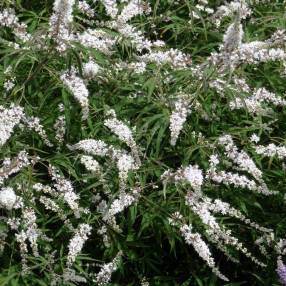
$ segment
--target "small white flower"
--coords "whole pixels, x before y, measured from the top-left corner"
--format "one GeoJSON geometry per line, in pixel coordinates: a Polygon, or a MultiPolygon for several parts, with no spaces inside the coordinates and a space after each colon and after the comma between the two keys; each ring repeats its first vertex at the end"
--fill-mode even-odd
{"type": "Polygon", "coordinates": [[[14,87],[15,86],[15,82],[12,80],[9,80],[5,81],[3,86],[6,91],[7,92],[11,91],[14,87]]]}
{"type": "Polygon", "coordinates": [[[255,134],[252,134],[251,138],[250,136],[250,141],[254,143],[258,143],[260,141],[260,137],[255,134]]]}
{"type": "Polygon", "coordinates": [[[215,166],[219,164],[219,162],[218,155],[211,155],[209,161],[209,162],[211,166],[215,166]]]}

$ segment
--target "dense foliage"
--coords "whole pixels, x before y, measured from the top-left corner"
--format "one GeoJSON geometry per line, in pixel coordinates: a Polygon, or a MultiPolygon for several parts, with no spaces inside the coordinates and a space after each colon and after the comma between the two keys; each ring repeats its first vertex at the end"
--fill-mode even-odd
{"type": "Polygon", "coordinates": [[[286,142],[285,134],[286,20],[284,1],[236,0],[232,1],[208,0],[54,0],[0,0],[0,128],[1,163],[0,168],[0,252],[0,285],[207,285],[286,285],[286,267],[283,263],[285,246],[286,142]]]}

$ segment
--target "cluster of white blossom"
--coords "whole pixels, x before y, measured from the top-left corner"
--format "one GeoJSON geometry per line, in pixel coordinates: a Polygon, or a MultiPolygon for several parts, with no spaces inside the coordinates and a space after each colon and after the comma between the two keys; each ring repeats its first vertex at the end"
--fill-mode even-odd
{"type": "Polygon", "coordinates": [[[55,138],[58,142],[60,144],[62,144],[64,140],[64,138],[66,131],[66,122],[65,117],[64,115],[60,115],[57,119],[53,127],[54,127],[55,131],[56,131],[55,138]]]}
{"type": "Polygon", "coordinates": [[[185,96],[180,95],[178,99],[175,103],[175,107],[172,111],[170,118],[170,127],[171,135],[170,144],[174,146],[175,146],[179,135],[187,118],[187,116],[191,113],[189,101],[185,96]]]}
{"type": "Polygon", "coordinates": [[[0,169],[0,185],[4,184],[4,180],[8,178],[9,176],[18,172],[23,168],[28,166],[31,164],[35,163],[38,158],[35,158],[29,159],[27,152],[25,150],[21,151],[20,151],[16,157],[12,158],[7,157],[3,159],[2,166],[0,169]]]}
{"type": "MultiPolygon", "coordinates": [[[[62,276],[62,280],[60,279],[56,279],[53,281],[52,282],[56,284],[54,285],[60,285],[68,283],[87,283],[87,279],[81,275],[78,275],[75,270],[71,268],[68,268],[64,270],[64,272],[62,276]]],[[[51,286],[55,286],[53,285],[51,284],[51,286]]],[[[58,278],[60,278],[59,276],[58,278]]]]}
{"type": "Polygon", "coordinates": [[[110,27],[113,27],[117,29],[120,34],[118,38],[119,41],[122,38],[128,38],[132,45],[140,52],[144,50],[146,50],[150,52],[152,48],[152,46],[155,46],[155,43],[153,43],[148,39],[146,39],[141,31],[139,31],[133,26],[127,23],[121,24],[123,23],[117,22],[113,22],[115,23],[111,23],[110,27]]]}
{"type": "Polygon", "coordinates": [[[252,134],[250,138],[250,141],[253,143],[258,143],[260,141],[260,137],[258,135],[254,134],[252,134]]]}
{"type": "Polygon", "coordinates": [[[117,167],[119,171],[119,186],[120,190],[124,190],[126,187],[126,183],[128,176],[128,172],[132,170],[136,170],[137,168],[137,166],[133,158],[133,157],[128,154],[123,154],[119,156],[117,162],[117,167]]]}
{"type": "MultiPolygon", "coordinates": [[[[132,25],[126,22],[135,16],[150,13],[150,9],[149,4],[141,0],[130,0],[123,8],[120,14],[118,14],[118,9],[116,1],[109,0],[102,1],[105,6],[108,15],[112,17],[112,21],[106,22],[102,25],[118,31],[120,35],[118,38],[119,41],[122,37],[128,38],[134,47],[140,52],[144,50],[148,52],[143,55],[136,57],[142,67],[142,62],[148,63],[150,62],[154,62],[158,64],[167,64],[171,65],[171,67],[180,69],[185,68],[191,63],[190,57],[179,50],[175,49],[171,49],[166,51],[157,51],[152,49],[164,46],[165,44],[163,41],[157,40],[153,42],[145,38],[143,33],[136,28],[132,25]]],[[[98,44],[98,39],[94,41],[98,44]]],[[[113,41],[112,45],[115,43],[113,41]]]]}
{"type": "Polygon", "coordinates": [[[65,134],[66,134],[66,119],[64,114],[63,114],[65,109],[63,104],[61,102],[58,107],[60,114],[56,120],[56,121],[53,126],[55,130],[56,134],[55,135],[55,139],[59,142],[57,143],[61,145],[63,143],[65,134]]]}
{"type": "Polygon", "coordinates": [[[21,225],[23,228],[25,232],[27,238],[29,242],[34,256],[39,256],[38,250],[38,246],[37,241],[40,235],[41,235],[41,231],[38,228],[37,224],[36,223],[36,216],[34,210],[31,208],[27,208],[25,207],[22,212],[22,221],[21,225]]]}
{"type": "Polygon", "coordinates": [[[246,79],[242,77],[234,76],[233,79],[234,86],[235,90],[236,90],[241,93],[251,93],[251,88],[248,84],[246,79]]]}
{"type": "Polygon", "coordinates": [[[150,284],[147,280],[146,277],[143,277],[141,281],[140,280],[141,286],[150,286],[150,284]]]}
{"type": "Polygon", "coordinates": [[[286,147],[284,146],[278,146],[273,143],[269,143],[271,144],[265,146],[261,145],[258,145],[254,147],[257,154],[262,155],[268,157],[273,157],[277,156],[279,158],[277,159],[282,159],[286,158],[286,147]]]}
{"type": "MultiPolygon", "coordinates": [[[[99,140],[98,141],[90,139],[91,140],[84,140],[71,147],[71,148],[84,151],[88,154],[92,155],[103,156],[107,156],[114,160],[118,169],[119,173],[119,182],[120,198],[112,203],[113,208],[112,206],[109,212],[105,206],[103,213],[107,213],[103,216],[105,216],[106,220],[115,222],[113,218],[114,214],[120,212],[116,206],[120,205],[121,210],[132,203],[135,199],[133,195],[126,194],[125,190],[127,187],[126,183],[128,178],[129,171],[137,169],[137,166],[132,156],[124,152],[119,151],[99,140]]],[[[86,155],[81,157],[81,163],[85,165],[86,169],[92,172],[96,172],[100,171],[100,167],[97,161],[90,156],[86,155]]]]}
{"type": "Polygon", "coordinates": [[[36,183],[33,185],[33,189],[37,192],[41,192],[45,194],[48,194],[54,197],[57,197],[58,196],[58,192],[56,190],[49,186],[41,184],[42,183],[36,183]]]}
{"type": "Polygon", "coordinates": [[[225,92],[229,90],[231,91],[235,90],[232,85],[227,82],[227,80],[225,80],[222,78],[217,78],[213,80],[209,83],[209,86],[217,92],[221,97],[225,97],[225,92]]]}
{"type": "Polygon", "coordinates": [[[63,216],[59,214],[62,212],[61,211],[60,207],[57,205],[55,201],[50,198],[46,196],[41,195],[39,199],[40,202],[45,206],[46,210],[50,210],[60,215],[58,216],[61,217],[63,216]]]}
{"type": "Polygon", "coordinates": [[[50,31],[51,37],[55,40],[58,45],[58,50],[62,52],[66,50],[70,39],[71,35],[70,27],[73,20],[72,11],[73,13],[73,8],[75,1],[76,0],[55,0],[54,2],[53,9],[53,13],[50,18],[50,31]]]}
{"type": "MultiPolygon", "coordinates": [[[[209,7],[208,6],[208,0],[200,0],[197,2],[199,3],[194,6],[194,10],[190,11],[189,15],[191,18],[191,19],[195,18],[196,19],[200,19],[201,16],[199,15],[202,13],[213,14],[215,10],[209,7]]],[[[189,23],[192,24],[192,22],[190,19],[189,23]]]]}
{"type": "Polygon", "coordinates": [[[134,145],[136,145],[135,141],[134,141],[131,129],[125,124],[121,121],[116,118],[116,114],[114,110],[110,110],[108,115],[110,115],[110,118],[109,118],[104,121],[104,125],[108,127],[112,132],[118,136],[120,140],[127,144],[130,148],[134,147],[134,145]]]}
{"type": "Polygon", "coordinates": [[[27,258],[28,250],[28,246],[26,242],[27,238],[27,235],[25,231],[23,230],[19,231],[21,232],[15,234],[15,238],[16,240],[19,245],[21,258],[22,274],[24,274],[28,273],[27,258]]]}
{"type": "Polygon", "coordinates": [[[10,137],[12,133],[15,126],[19,124],[24,115],[23,108],[18,106],[12,105],[11,104],[10,108],[5,108],[4,106],[0,106],[0,146],[3,146],[10,137]]]}
{"type": "Polygon", "coordinates": [[[59,192],[60,192],[62,198],[72,210],[73,210],[76,217],[80,217],[80,213],[82,210],[79,205],[78,201],[79,197],[75,192],[71,182],[67,179],[63,177],[55,167],[50,165],[49,168],[49,172],[51,177],[54,182],[54,188],[59,192]]]}
{"type": "Polygon", "coordinates": [[[136,188],[131,192],[133,193],[129,194],[123,191],[120,192],[119,197],[112,202],[105,216],[107,218],[104,220],[108,220],[111,216],[115,216],[116,214],[120,213],[125,209],[131,205],[139,199],[140,193],[140,189],[136,188]]]}
{"type": "Polygon", "coordinates": [[[261,182],[262,181],[262,170],[258,169],[255,163],[249,156],[246,152],[242,150],[240,151],[234,143],[232,137],[229,135],[224,135],[220,137],[218,141],[221,146],[223,146],[223,147],[225,151],[225,155],[235,163],[240,170],[248,172],[251,175],[257,180],[261,182]]]}
{"type": "Polygon", "coordinates": [[[103,286],[110,282],[111,278],[113,272],[117,270],[118,265],[121,259],[122,254],[123,253],[119,252],[112,261],[101,266],[101,270],[96,274],[93,280],[93,282],[97,283],[99,286],[103,286]]]}
{"type": "Polygon", "coordinates": [[[7,220],[7,224],[10,228],[10,229],[14,230],[18,230],[21,224],[21,219],[18,217],[9,217],[7,220]]]}
{"type": "Polygon", "coordinates": [[[239,14],[241,19],[245,19],[252,14],[252,11],[247,2],[248,1],[242,0],[234,0],[224,4],[218,7],[212,17],[212,19],[217,27],[219,27],[220,26],[223,19],[223,18],[232,16],[239,11],[239,14]]]}
{"type": "Polygon", "coordinates": [[[72,150],[79,150],[83,151],[87,154],[93,155],[96,156],[102,156],[102,157],[106,156],[111,152],[110,148],[104,141],[100,140],[88,139],[86,139],[82,140],[76,144],[68,147],[72,150]]]}
{"type": "Polygon", "coordinates": [[[207,264],[217,276],[221,278],[222,280],[229,281],[227,277],[220,273],[220,271],[216,268],[214,260],[209,249],[207,245],[201,237],[201,236],[198,232],[193,233],[191,225],[183,225],[180,227],[180,231],[185,240],[187,244],[189,244],[193,246],[195,250],[199,255],[207,264]]]}
{"type": "Polygon", "coordinates": [[[233,83],[230,83],[230,80],[222,77],[219,77],[212,80],[209,84],[209,86],[215,90],[221,97],[226,97],[226,93],[229,91],[234,94],[238,94],[251,93],[251,89],[244,78],[239,78],[235,76],[233,76],[233,83]]]}
{"type": "Polygon", "coordinates": [[[105,7],[107,13],[111,18],[115,18],[117,16],[118,12],[118,10],[116,0],[101,0],[101,1],[105,7]]]}
{"type": "Polygon", "coordinates": [[[138,56],[138,59],[147,63],[153,62],[159,65],[163,65],[168,64],[172,67],[176,69],[182,69],[186,68],[191,64],[191,60],[190,57],[179,50],[175,49],[169,49],[171,50],[163,51],[150,51],[152,52],[145,54],[147,55],[138,56]]]}
{"type": "Polygon", "coordinates": [[[0,26],[4,27],[8,27],[12,29],[13,33],[20,39],[24,42],[28,41],[31,37],[32,36],[27,33],[27,25],[24,23],[19,23],[19,19],[18,18],[15,14],[15,11],[12,9],[5,9],[0,12],[0,26]]]}
{"type": "Polygon", "coordinates": [[[225,52],[231,52],[241,46],[243,35],[244,34],[243,32],[242,25],[237,21],[233,22],[235,23],[230,24],[225,33],[223,37],[223,43],[222,50],[225,52]]]}
{"type": "Polygon", "coordinates": [[[40,122],[40,119],[37,117],[31,117],[25,116],[24,118],[23,116],[23,121],[27,126],[30,129],[35,131],[41,138],[47,146],[52,147],[53,147],[53,143],[51,143],[43,126],[40,122]]]}
{"type": "Polygon", "coordinates": [[[70,241],[68,245],[68,249],[69,249],[67,257],[67,267],[70,268],[75,261],[77,256],[81,251],[84,245],[84,244],[88,238],[88,237],[91,233],[92,228],[91,227],[90,225],[86,224],[80,224],[76,230],[74,235],[70,241]]]}
{"type": "Polygon", "coordinates": [[[61,198],[61,194],[55,189],[49,186],[41,184],[42,183],[37,183],[33,185],[33,190],[40,194],[39,198],[39,202],[45,207],[45,209],[53,212],[57,214],[58,216],[65,224],[69,229],[73,230],[73,228],[70,222],[68,218],[67,220],[67,216],[64,210],[57,203],[58,199],[61,198]]]}
{"type": "MultiPolygon", "coordinates": [[[[116,149],[100,140],[95,140],[89,139],[87,140],[83,140],[72,146],[69,147],[74,150],[81,150],[88,154],[81,157],[81,162],[85,165],[86,169],[92,172],[97,172],[101,169],[98,163],[91,155],[96,156],[109,157],[114,163],[115,161],[119,172],[119,197],[112,201],[108,208],[106,201],[100,198],[95,200],[95,202],[100,201],[97,207],[98,212],[102,214],[102,217],[105,222],[114,229],[120,230],[119,226],[116,223],[115,215],[121,212],[139,199],[139,192],[136,187],[131,193],[126,193],[128,175],[129,171],[137,169],[137,166],[132,156],[126,153],[116,149]]],[[[103,225],[98,232],[103,238],[104,243],[108,246],[109,242],[106,226],[103,225]]],[[[104,180],[100,173],[99,180],[104,180]]],[[[129,130],[126,126],[129,135],[130,135],[129,130]]],[[[128,136],[128,139],[133,138],[128,136]]]]}
{"type": "Polygon", "coordinates": [[[9,210],[13,209],[16,204],[17,198],[17,197],[14,191],[11,187],[5,187],[7,188],[2,188],[0,191],[0,205],[1,207],[6,209],[9,210]]]}
{"type": "Polygon", "coordinates": [[[88,116],[89,112],[89,106],[88,99],[89,93],[87,88],[84,82],[81,78],[77,76],[75,67],[74,69],[73,67],[70,71],[66,71],[61,75],[61,79],[63,83],[73,95],[77,101],[78,101],[82,108],[82,120],[86,120],[88,116]]]}
{"type": "Polygon", "coordinates": [[[90,5],[84,0],[80,0],[79,2],[78,0],[78,9],[83,13],[89,17],[91,18],[95,16],[95,12],[94,9],[92,9],[90,5]]]}
{"type": "Polygon", "coordinates": [[[197,165],[194,166],[190,165],[189,166],[183,169],[183,175],[185,179],[189,182],[194,190],[200,190],[203,183],[203,174],[201,170],[199,169],[197,165]]]}
{"type": "Polygon", "coordinates": [[[286,106],[286,100],[280,97],[273,93],[268,91],[264,88],[259,88],[255,90],[254,90],[253,94],[250,96],[242,98],[241,97],[237,97],[229,103],[229,105],[232,110],[237,109],[246,108],[248,112],[255,114],[263,114],[267,112],[267,109],[263,105],[266,103],[270,103],[274,105],[275,106],[286,106]]]}
{"type": "Polygon", "coordinates": [[[4,70],[5,80],[3,84],[3,87],[6,93],[8,93],[13,89],[16,84],[16,78],[13,74],[13,69],[11,65],[10,65],[4,70]]]}
{"type": "Polygon", "coordinates": [[[230,230],[226,230],[216,222],[216,218],[211,214],[211,205],[209,200],[204,198],[200,193],[188,192],[186,196],[186,203],[192,210],[202,221],[206,227],[206,233],[210,236],[212,241],[221,243],[235,247],[239,251],[243,253],[253,261],[253,262],[262,267],[265,267],[265,264],[260,261],[251,254],[242,244],[237,238],[233,237],[230,230]]]}
{"type": "Polygon", "coordinates": [[[216,199],[212,201],[212,200],[208,198],[204,198],[204,202],[208,204],[209,206],[208,205],[209,210],[215,213],[219,213],[224,215],[228,215],[238,219],[256,229],[262,232],[269,233],[273,232],[273,230],[261,226],[254,222],[253,222],[242,214],[242,212],[238,210],[233,207],[231,207],[229,203],[221,201],[220,199],[216,199]]]}
{"type": "Polygon", "coordinates": [[[220,144],[224,145],[225,151],[225,155],[233,161],[237,166],[235,167],[239,170],[245,171],[252,175],[257,181],[250,179],[245,175],[223,170],[218,170],[217,166],[219,162],[217,155],[212,155],[209,160],[210,168],[206,172],[206,178],[218,184],[223,184],[228,186],[232,185],[239,188],[245,188],[255,192],[260,193],[266,195],[273,195],[278,193],[275,191],[270,191],[262,178],[262,173],[256,166],[252,159],[243,151],[238,151],[237,147],[234,145],[231,137],[227,135],[220,137],[220,144]]]}
{"type": "MultiPolygon", "coordinates": [[[[227,52],[222,48],[222,52],[220,53],[212,52],[211,55],[210,60],[213,65],[217,65],[218,63],[223,62],[222,68],[224,69],[229,68],[234,71],[236,67],[243,63],[253,64],[257,64],[267,62],[276,61],[285,62],[286,56],[285,51],[281,48],[271,48],[272,45],[266,42],[258,41],[254,41],[247,43],[242,43],[235,49],[231,51],[227,52]]],[[[235,30],[232,31],[235,32],[235,30]]]]}
{"type": "Polygon", "coordinates": [[[241,63],[239,62],[244,62],[252,64],[257,64],[261,62],[280,61],[285,61],[286,57],[286,53],[283,49],[279,48],[274,48],[268,47],[268,43],[257,41],[253,41],[255,42],[246,43],[242,44],[239,49],[236,53],[231,55],[231,61],[234,62],[241,63]]]}
{"type": "Polygon", "coordinates": [[[215,169],[208,169],[206,173],[206,178],[207,178],[214,182],[218,184],[223,184],[227,186],[231,186],[232,185],[238,188],[247,189],[248,189],[254,192],[260,193],[264,195],[270,195],[277,194],[277,192],[273,191],[270,192],[266,186],[262,185],[258,185],[255,181],[248,178],[244,175],[241,175],[236,173],[224,171],[218,171],[215,169]]]}
{"type": "Polygon", "coordinates": [[[253,64],[257,64],[266,62],[275,61],[285,62],[286,54],[281,43],[277,42],[276,38],[271,38],[265,41],[255,41],[244,43],[242,43],[242,39],[243,33],[242,26],[238,23],[241,18],[236,18],[236,21],[229,26],[224,36],[224,43],[221,47],[221,53],[212,52],[209,60],[214,65],[219,65],[222,71],[226,70],[227,67],[234,71],[238,66],[244,63],[253,64]],[[221,66],[221,62],[223,63],[221,66]]]}
{"type": "Polygon", "coordinates": [[[82,155],[80,161],[85,167],[86,169],[92,173],[98,173],[100,170],[100,165],[97,160],[95,160],[92,156],[86,155],[82,155]]]}
{"type": "Polygon", "coordinates": [[[116,63],[114,67],[117,72],[119,72],[123,70],[128,70],[136,74],[141,74],[145,72],[146,70],[146,63],[144,62],[133,62],[129,63],[125,62],[118,62],[120,63],[116,63]]]}
{"type": "Polygon", "coordinates": [[[190,166],[179,168],[176,172],[172,173],[169,169],[162,174],[161,178],[166,184],[168,181],[181,182],[188,182],[195,191],[200,191],[204,180],[202,170],[201,171],[197,165],[188,165],[190,166]]]}
{"type": "Polygon", "coordinates": [[[21,219],[17,222],[17,220],[11,221],[13,227],[19,232],[15,234],[16,241],[19,243],[22,266],[22,273],[24,274],[28,272],[29,270],[27,263],[28,249],[28,241],[35,257],[39,256],[38,247],[38,242],[39,238],[44,238],[48,240],[43,234],[41,230],[37,227],[35,211],[30,207],[23,207],[22,211],[22,215],[21,219]]]}
{"type": "Polygon", "coordinates": [[[101,140],[88,139],[84,139],[73,145],[68,145],[69,149],[72,150],[80,150],[84,152],[89,155],[96,156],[105,157],[109,157],[112,161],[117,162],[120,158],[122,155],[126,154],[126,153],[112,146],[110,146],[103,141],[101,140]]]}
{"type": "Polygon", "coordinates": [[[117,19],[117,21],[124,23],[125,23],[131,19],[135,16],[150,12],[150,8],[148,5],[148,3],[145,3],[141,0],[130,0],[128,4],[125,6],[124,7],[121,12],[117,19]]]}
{"type": "Polygon", "coordinates": [[[88,48],[96,49],[108,55],[111,53],[111,48],[115,45],[116,41],[111,35],[107,33],[102,30],[96,29],[92,29],[88,28],[90,29],[86,29],[83,33],[75,35],[74,40],[78,42],[85,47],[88,48]]]}
{"type": "MultiPolygon", "coordinates": [[[[118,136],[120,140],[124,142],[127,146],[129,146],[136,161],[136,164],[140,165],[139,151],[133,136],[131,129],[125,124],[121,121],[117,119],[116,114],[114,110],[110,110],[108,116],[109,114],[109,118],[108,118],[104,121],[104,125],[108,127],[112,132],[118,136]]],[[[130,163],[131,163],[130,160],[125,160],[130,163]]],[[[125,155],[124,160],[127,159],[125,155]]]]}

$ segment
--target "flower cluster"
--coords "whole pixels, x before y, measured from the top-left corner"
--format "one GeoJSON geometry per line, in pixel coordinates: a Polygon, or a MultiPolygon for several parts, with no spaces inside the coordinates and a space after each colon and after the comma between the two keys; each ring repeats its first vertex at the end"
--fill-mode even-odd
{"type": "Polygon", "coordinates": [[[18,173],[21,169],[30,165],[31,164],[35,163],[39,158],[34,158],[30,159],[28,156],[27,152],[24,150],[19,152],[17,156],[13,158],[6,157],[3,161],[2,166],[0,169],[0,182],[1,186],[3,184],[5,179],[6,179],[13,174],[18,173]]]}
{"type": "Polygon", "coordinates": [[[267,112],[267,109],[264,107],[265,103],[270,103],[274,105],[275,106],[284,106],[286,105],[286,101],[280,97],[268,91],[264,88],[257,88],[259,89],[255,90],[251,96],[243,98],[236,97],[235,100],[231,101],[229,105],[232,110],[237,109],[246,108],[248,112],[255,114],[263,114],[267,112]]]}
{"type": "Polygon", "coordinates": [[[93,280],[95,282],[100,286],[106,285],[109,281],[110,283],[112,273],[116,270],[120,261],[122,254],[123,253],[119,252],[112,261],[101,266],[101,270],[95,276],[93,280]]]}
{"type": "Polygon", "coordinates": [[[50,29],[51,37],[57,42],[58,46],[58,50],[62,52],[66,50],[67,48],[67,44],[70,39],[70,26],[72,22],[73,18],[72,14],[73,10],[73,6],[75,2],[74,0],[56,0],[54,3],[52,16],[50,18],[50,29]]]}
{"type": "Polygon", "coordinates": [[[223,280],[228,281],[228,278],[227,278],[222,274],[219,271],[215,266],[215,263],[210,251],[206,243],[204,242],[199,233],[193,233],[190,225],[183,225],[180,227],[180,231],[185,240],[187,244],[191,244],[199,255],[207,264],[212,270],[215,274],[223,280]]]}
{"type": "Polygon", "coordinates": [[[77,101],[78,101],[82,108],[82,120],[83,120],[87,119],[89,112],[89,106],[88,99],[89,93],[84,82],[81,78],[76,75],[76,71],[73,67],[70,71],[66,71],[66,72],[62,74],[61,79],[63,83],[73,95],[77,101]]]}
{"type": "Polygon", "coordinates": [[[42,139],[47,146],[52,147],[53,147],[53,143],[49,142],[51,141],[49,140],[45,130],[44,130],[43,126],[40,122],[40,119],[36,117],[27,117],[23,118],[24,123],[26,124],[28,128],[35,131],[42,139]]]}
{"type": "Polygon", "coordinates": [[[91,226],[87,224],[80,224],[78,228],[77,228],[73,237],[70,241],[68,247],[69,251],[67,257],[67,266],[69,267],[73,266],[72,265],[75,261],[76,257],[81,251],[85,242],[88,238],[88,237],[91,233],[91,226]]]}
{"type": "Polygon", "coordinates": [[[3,146],[10,137],[12,134],[14,127],[19,124],[24,115],[23,110],[24,109],[18,106],[11,105],[11,107],[9,108],[4,108],[4,106],[0,106],[0,146],[3,146]]]}
{"type": "MultiPolygon", "coordinates": [[[[110,117],[104,121],[104,125],[106,126],[114,133],[118,136],[120,140],[124,142],[128,146],[129,146],[135,159],[137,164],[140,165],[139,151],[135,141],[133,137],[132,132],[129,127],[119,120],[116,117],[114,110],[110,110],[112,111],[109,111],[110,117]]],[[[126,155],[124,158],[120,157],[121,161],[123,160],[129,163],[129,165],[132,165],[132,162],[130,160],[126,160],[126,155]]],[[[128,166],[127,169],[129,169],[128,166]]]]}
{"type": "Polygon", "coordinates": [[[266,146],[260,145],[255,146],[255,150],[257,154],[262,155],[268,157],[273,157],[277,156],[279,159],[283,159],[286,158],[286,147],[284,146],[278,146],[273,143],[270,143],[270,144],[266,146]]]}
{"type": "Polygon", "coordinates": [[[8,188],[2,188],[0,192],[0,203],[1,207],[6,208],[4,209],[10,210],[15,206],[17,199],[17,197],[14,191],[11,187],[6,187],[8,188]]]}
{"type": "Polygon", "coordinates": [[[170,119],[170,127],[171,135],[170,144],[174,146],[176,143],[179,135],[187,118],[187,117],[191,112],[190,107],[188,103],[189,100],[183,96],[181,96],[175,103],[175,107],[171,114],[170,119]]]}
{"type": "Polygon", "coordinates": [[[16,36],[17,37],[23,41],[27,41],[30,39],[31,35],[28,34],[26,30],[27,29],[27,25],[23,23],[20,23],[18,18],[15,14],[15,11],[12,9],[5,9],[0,12],[0,26],[4,27],[8,27],[11,28],[16,36]]]}

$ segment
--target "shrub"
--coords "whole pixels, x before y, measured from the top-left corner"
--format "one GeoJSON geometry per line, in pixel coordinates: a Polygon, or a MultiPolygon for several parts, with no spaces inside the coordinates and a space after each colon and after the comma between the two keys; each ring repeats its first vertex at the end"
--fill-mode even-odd
{"type": "Polygon", "coordinates": [[[285,2],[238,0],[228,2],[199,0],[165,1],[121,0],[80,1],[70,0],[40,1],[14,1],[2,0],[0,13],[1,61],[0,139],[2,164],[0,169],[1,243],[1,285],[153,285],[273,285],[277,283],[276,268],[282,284],[286,282],[283,262],[285,223],[283,218],[285,185],[285,75],[286,59],[285,2]]]}

